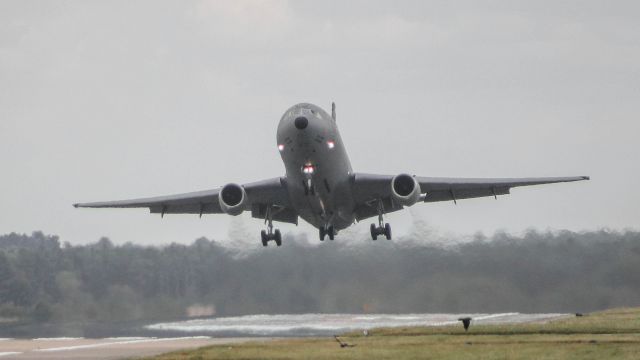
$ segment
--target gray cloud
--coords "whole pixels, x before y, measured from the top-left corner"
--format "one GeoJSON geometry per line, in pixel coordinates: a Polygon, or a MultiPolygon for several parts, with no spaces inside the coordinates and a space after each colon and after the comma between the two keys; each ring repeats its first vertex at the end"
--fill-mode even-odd
{"type": "MultiPolygon", "coordinates": [[[[232,181],[243,182],[282,174],[284,170],[275,147],[275,127],[282,112],[293,103],[308,101],[327,107],[333,99],[338,103],[339,124],[355,170],[385,173],[409,172],[430,176],[507,176],[592,175],[592,182],[518,190],[498,202],[482,199],[450,204],[423,205],[389,217],[399,233],[410,231],[413,216],[445,231],[466,233],[504,229],[517,232],[530,227],[579,229],[636,227],[640,194],[634,187],[639,172],[633,158],[637,151],[640,69],[639,6],[634,2],[487,3],[465,2],[371,2],[149,1],[121,2],[67,1],[57,2],[5,1],[0,4],[0,161],[3,171],[0,194],[0,232],[46,230],[80,244],[107,234],[116,242],[145,238],[155,242],[188,241],[199,235],[227,238],[228,217],[169,216],[162,220],[143,211],[80,211],[69,206],[76,201],[126,198],[211,188],[232,181]]],[[[257,235],[261,222],[246,219],[257,235]]],[[[308,227],[282,227],[288,231],[311,231],[308,227]]],[[[362,223],[354,231],[367,230],[362,223]]]]}

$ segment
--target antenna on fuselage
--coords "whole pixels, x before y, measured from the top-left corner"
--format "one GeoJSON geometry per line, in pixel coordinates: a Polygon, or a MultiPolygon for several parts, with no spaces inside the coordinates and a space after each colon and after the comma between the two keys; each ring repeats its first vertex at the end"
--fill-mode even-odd
{"type": "Polygon", "coordinates": [[[332,102],[332,117],[335,122],[336,119],[336,107],[335,102],[332,102]]]}

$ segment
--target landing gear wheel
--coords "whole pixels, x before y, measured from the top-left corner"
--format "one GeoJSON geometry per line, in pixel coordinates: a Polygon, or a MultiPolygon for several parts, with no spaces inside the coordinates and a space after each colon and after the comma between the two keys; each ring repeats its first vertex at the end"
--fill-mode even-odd
{"type": "Polygon", "coordinates": [[[281,238],[281,234],[279,229],[276,229],[274,233],[274,239],[278,247],[281,246],[282,243],[281,238]]]}
{"type": "Polygon", "coordinates": [[[334,241],[335,231],[333,226],[329,226],[327,231],[329,236],[329,240],[334,241]]]}
{"type": "Polygon", "coordinates": [[[377,240],[377,229],[375,225],[376,224],[371,224],[370,229],[372,240],[377,240]]]}
{"type": "Polygon", "coordinates": [[[382,201],[383,200],[379,200],[377,205],[378,215],[378,226],[371,224],[370,229],[372,240],[376,240],[378,235],[384,235],[387,240],[391,240],[391,236],[392,237],[390,224],[384,222],[383,216],[384,214],[384,205],[382,201]]]}
{"type": "Polygon", "coordinates": [[[384,233],[387,240],[391,240],[392,236],[391,231],[391,227],[389,223],[386,223],[384,229],[384,233]]]}
{"type": "Polygon", "coordinates": [[[320,241],[324,241],[326,235],[326,231],[324,227],[320,227],[319,230],[319,237],[320,241]]]}
{"type": "Polygon", "coordinates": [[[273,229],[273,215],[272,211],[273,211],[271,206],[266,208],[265,222],[267,225],[267,230],[261,230],[261,240],[264,247],[266,247],[269,241],[274,240],[274,241],[278,247],[282,245],[282,238],[279,229],[273,229]]]}

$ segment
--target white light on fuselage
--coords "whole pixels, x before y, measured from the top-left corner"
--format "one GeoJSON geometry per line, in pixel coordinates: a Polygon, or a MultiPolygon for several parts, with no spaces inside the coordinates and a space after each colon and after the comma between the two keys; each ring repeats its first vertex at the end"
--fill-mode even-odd
{"type": "Polygon", "coordinates": [[[328,140],[327,145],[329,149],[333,149],[335,146],[335,142],[333,141],[329,141],[328,140]]]}
{"type": "Polygon", "coordinates": [[[278,148],[279,151],[283,151],[285,146],[283,145],[285,144],[280,144],[279,143],[278,148]]]}

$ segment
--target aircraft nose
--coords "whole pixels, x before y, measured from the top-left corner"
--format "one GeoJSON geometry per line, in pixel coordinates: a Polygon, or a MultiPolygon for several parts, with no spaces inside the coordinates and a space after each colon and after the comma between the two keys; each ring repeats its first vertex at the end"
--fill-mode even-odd
{"type": "Polygon", "coordinates": [[[303,116],[299,116],[294,120],[294,124],[297,129],[301,130],[305,129],[308,125],[308,121],[309,122],[307,118],[303,116]]]}

